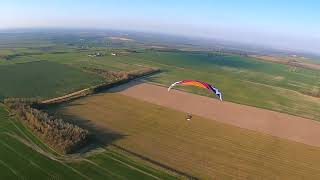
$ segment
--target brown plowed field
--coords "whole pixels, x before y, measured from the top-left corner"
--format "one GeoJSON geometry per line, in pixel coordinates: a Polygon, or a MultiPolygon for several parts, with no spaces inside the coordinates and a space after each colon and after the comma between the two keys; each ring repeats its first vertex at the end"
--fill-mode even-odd
{"type": "Polygon", "coordinates": [[[222,103],[219,100],[177,90],[172,90],[168,93],[167,88],[153,84],[136,82],[133,82],[113,89],[112,91],[117,91],[122,94],[132,97],[155,104],[163,106],[184,112],[189,113],[228,124],[265,133],[290,140],[291,140],[314,146],[320,146],[320,123],[315,121],[291,115],[253,107],[223,101],[222,103]]]}
{"type": "Polygon", "coordinates": [[[320,148],[303,144],[237,127],[240,126],[270,133],[276,133],[280,136],[287,136],[291,139],[297,139],[306,143],[318,145],[316,131],[318,124],[313,121],[279,113],[259,109],[216,100],[179,91],[167,92],[166,88],[155,85],[137,83],[119,87],[108,92],[82,98],[63,105],[53,111],[65,116],[65,119],[72,120],[82,126],[86,126],[89,130],[106,143],[105,145],[112,143],[152,162],[202,179],[286,179],[290,180],[301,179],[320,179],[320,148]],[[194,115],[191,121],[184,120],[186,113],[180,111],[188,111],[198,115],[194,115]],[[310,126],[309,132],[303,128],[310,126]],[[228,125],[225,123],[237,125],[236,126],[228,125]]]}
{"type": "MultiPolygon", "coordinates": [[[[203,179],[286,179],[290,180],[307,179],[320,179],[320,148],[299,143],[226,124],[207,118],[194,115],[191,121],[185,120],[186,113],[161,106],[121,94],[143,95],[145,98],[151,96],[157,97],[157,101],[168,101],[166,95],[162,96],[167,89],[146,84],[141,84],[122,91],[123,89],[113,89],[120,92],[108,92],[82,98],[62,105],[52,110],[56,113],[62,115],[64,119],[72,121],[87,128],[107,145],[111,143],[120,147],[154,163],[203,179]]],[[[189,100],[180,100],[183,106],[187,106],[189,100]]],[[[199,107],[196,100],[192,110],[196,111],[199,107]]],[[[178,92],[174,92],[168,97],[172,98],[178,92]]],[[[284,131],[290,128],[290,123],[289,125],[284,131]]],[[[186,94],[188,98],[191,94],[186,94]]]]}

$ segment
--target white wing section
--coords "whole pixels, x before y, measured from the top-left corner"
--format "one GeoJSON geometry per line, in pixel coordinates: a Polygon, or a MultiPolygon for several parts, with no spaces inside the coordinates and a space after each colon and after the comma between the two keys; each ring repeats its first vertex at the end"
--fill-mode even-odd
{"type": "Polygon", "coordinates": [[[168,92],[175,86],[180,83],[182,82],[180,81],[174,83],[168,88],[168,92]]]}
{"type": "Polygon", "coordinates": [[[222,101],[222,94],[218,89],[213,87],[213,91],[214,90],[216,95],[219,97],[220,101],[222,101]]]}

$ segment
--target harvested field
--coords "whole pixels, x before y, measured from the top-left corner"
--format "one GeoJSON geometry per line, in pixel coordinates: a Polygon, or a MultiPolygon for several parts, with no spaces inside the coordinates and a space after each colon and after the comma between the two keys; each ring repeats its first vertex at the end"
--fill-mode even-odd
{"type": "MultiPolygon", "coordinates": [[[[196,79],[208,82],[212,82],[222,90],[226,92],[224,96],[226,100],[238,103],[297,115],[298,116],[303,115],[303,117],[320,121],[320,100],[303,96],[308,95],[315,97],[320,97],[320,71],[317,71],[258,60],[254,58],[234,55],[218,54],[213,53],[211,57],[206,53],[178,52],[170,52],[148,51],[136,53],[132,53],[126,56],[104,56],[92,59],[87,57],[87,53],[96,53],[93,50],[82,52],[74,52],[63,54],[48,54],[31,56],[30,58],[46,60],[69,65],[79,68],[99,69],[101,70],[119,72],[123,71],[127,72],[145,67],[155,67],[160,68],[162,72],[149,78],[149,81],[166,85],[175,81],[182,79],[196,79]]],[[[201,91],[189,88],[190,92],[197,94],[206,95],[206,91],[201,91]]],[[[113,51],[105,49],[108,54],[113,51]]]]}
{"type": "Polygon", "coordinates": [[[301,58],[288,57],[278,56],[267,56],[257,55],[253,55],[251,56],[260,60],[268,61],[277,63],[284,64],[295,67],[299,67],[314,70],[320,70],[320,64],[313,63],[302,61],[301,58]]]}
{"type": "Polygon", "coordinates": [[[277,112],[262,109],[243,105],[227,102],[221,102],[216,99],[197,95],[177,90],[173,90],[168,93],[166,88],[154,84],[133,82],[133,83],[124,85],[112,90],[115,91],[119,91],[119,93],[162,106],[168,107],[180,111],[193,114],[225,123],[248,129],[257,131],[299,142],[310,145],[316,146],[320,146],[320,123],[315,121],[299,117],[277,112]]]}
{"type": "MultiPolygon", "coordinates": [[[[138,84],[127,89],[123,86],[116,89],[112,92],[86,97],[58,107],[54,111],[84,126],[96,127],[100,131],[111,132],[121,136],[114,140],[105,140],[114,144],[163,166],[172,168],[203,179],[320,179],[320,149],[315,147],[236,127],[224,124],[214,120],[194,115],[191,121],[185,121],[185,113],[147,102],[152,100],[152,96],[159,102],[163,102],[174,97],[186,96],[190,99],[195,95],[177,91],[169,93],[165,88],[149,84],[138,84]],[[137,100],[143,97],[145,101],[137,100]]],[[[188,99],[174,99],[176,108],[179,100],[182,107],[187,107],[188,99]]],[[[237,116],[237,119],[248,123],[247,118],[259,117],[257,114],[246,117],[237,116]]],[[[203,103],[201,98],[208,98],[196,96],[201,99],[201,104],[208,105],[215,100],[209,99],[209,104],[203,103]]],[[[196,110],[200,108],[197,103],[193,102],[193,109],[196,110]]],[[[246,111],[246,108],[235,111],[239,114],[241,110],[246,111]]],[[[225,116],[227,117],[232,113],[228,112],[225,116]]],[[[290,128],[291,122],[285,130],[290,128]]],[[[203,112],[206,107],[202,106],[203,112]]]]}
{"type": "Polygon", "coordinates": [[[2,180],[21,179],[39,179],[43,180],[50,179],[68,180],[72,179],[81,180],[98,180],[102,179],[107,180],[113,180],[134,179],[138,180],[145,179],[155,180],[156,179],[176,179],[178,178],[161,170],[153,168],[146,165],[140,161],[136,161],[120,151],[116,149],[108,148],[104,149],[100,148],[87,154],[84,156],[72,155],[74,156],[61,156],[39,139],[17,119],[9,113],[4,105],[0,103],[0,179],[2,180]]]}

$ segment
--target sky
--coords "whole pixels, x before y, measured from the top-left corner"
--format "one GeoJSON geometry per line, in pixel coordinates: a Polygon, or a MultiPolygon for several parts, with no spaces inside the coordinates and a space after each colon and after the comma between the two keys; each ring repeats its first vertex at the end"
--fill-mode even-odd
{"type": "Polygon", "coordinates": [[[156,32],[189,36],[210,38],[252,44],[263,45],[280,49],[308,51],[320,54],[320,1],[314,0],[85,0],[0,0],[0,29],[25,28],[75,28],[114,29],[144,31],[156,32]]]}

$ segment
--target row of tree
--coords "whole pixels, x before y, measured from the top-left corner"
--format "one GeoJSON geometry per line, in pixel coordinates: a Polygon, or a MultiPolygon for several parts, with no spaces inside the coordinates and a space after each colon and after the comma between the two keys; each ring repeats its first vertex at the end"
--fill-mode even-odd
{"type": "Polygon", "coordinates": [[[89,135],[88,131],[77,126],[64,121],[64,120],[50,116],[46,112],[33,108],[33,104],[37,104],[31,100],[25,99],[18,99],[7,99],[3,102],[18,116],[18,118],[24,121],[30,129],[48,144],[58,151],[65,154],[74,152],[76,151],[87,143],[89,135]]]}
{"type": "Polygon", "coordinates": [[[112,82],[122,80],[129,80],[143,76],[152,74],[158,72],[160,72],[160,69],[156,68],[147,67],[136,70],[130,71],[110,71],[102,69],[96,68],[92,68],[84,67],[85,70],[93,72],[105,78],[108,82],[112,82]]]}
{"type": "Polygon", "coordinates": [[[160,69],[154,68],[150,68],[148,67],[126,72],[122,71],[110,71],[102,69],[96,68],[82,67],[87,71],[92,72],[97,74],[105,78],[105,82],[95,86],[92,86],[88,88],[60,97],[55,98],[47,100],[37,104],[37,108],[45,108],[49,106],[49,105],[62,103],[92,94],[105,91],[106,90],[122,84],[127,82],[133,79],[153,74],[160,72],[160,69]]]}

